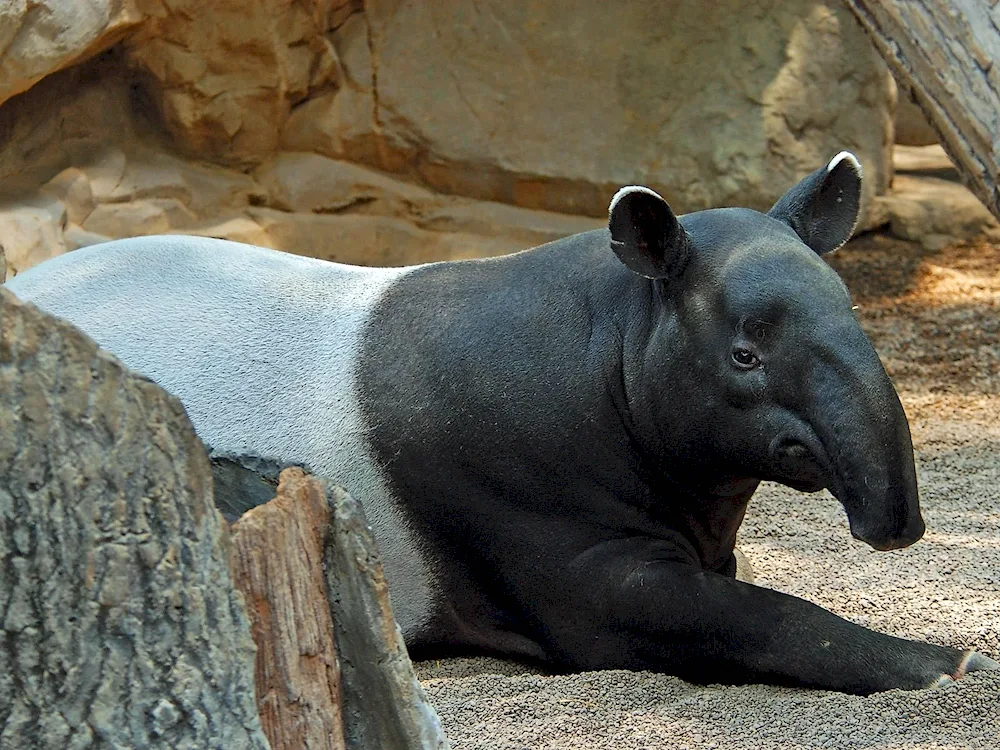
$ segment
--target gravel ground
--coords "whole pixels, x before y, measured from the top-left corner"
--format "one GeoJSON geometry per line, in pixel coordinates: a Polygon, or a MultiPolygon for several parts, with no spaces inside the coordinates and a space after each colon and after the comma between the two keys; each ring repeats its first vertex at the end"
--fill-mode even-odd
{"type": "MultiPolygon", "coordinates": [[[[978,650],[1000,660],[1000,286],[1000,248],[984,239],[934,252],[874,235],[854,242],[839,253],[833,262],[853,291],[861,317],[893,377],[910,418],[918,458],[927,535],[909,550],[879,553],[850,538],[844,513],[829,494],[805,495],[769,484],[753,498],[739,544],[752,562],[758,584],[802,596],[855,621],[892,634],[978,650]]],[[[455,750],[699,748],[864,748],[922,750],[1000,748],[1000,673],[977,674],[935,691],[894,691],[864,698],[829,693],[758,686],[702,688],[665,675],[616,671],[547,677],[518,664],[490,659],[455,659],[416,665],[455,750]]]]}

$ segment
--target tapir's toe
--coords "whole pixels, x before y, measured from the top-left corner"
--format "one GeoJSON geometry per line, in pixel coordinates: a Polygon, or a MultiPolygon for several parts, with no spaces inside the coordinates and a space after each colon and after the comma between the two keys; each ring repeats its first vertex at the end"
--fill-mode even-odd
{"type": "Polygon", "coordinates": [[[996,661],[977,652],[970,650],[963,659],[956,674],[956,679],[960,678],[969,672],[984,670],[1000,670],[1000,662],[996,661]]]}
{"type": "Polygon", "coordinates": [[[975,651],[970,650],[965,655],[953,675],[943,674],[929,687],[936,688],[950,683],[960,679],[968,673],[983,670],[1000,670],[1000,663],[975,651]]]}

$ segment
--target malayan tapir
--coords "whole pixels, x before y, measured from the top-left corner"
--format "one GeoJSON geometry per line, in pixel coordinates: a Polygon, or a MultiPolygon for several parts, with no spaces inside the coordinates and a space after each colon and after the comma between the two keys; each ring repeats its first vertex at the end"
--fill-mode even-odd
{"type": "MultiPolygon", "coordinates": [[[[822,258],[850,238],[859,210],[861,172],[857,159],[845,151],[802,180],[765,213],[733,207],[676,216],[661,196],[645,187],[624,187],[611,200],[608,230],[586,232],[506,257],[386,269],[352,267],[215,239],[169,235],[117,241],[65,254],[17,276],[6,285],[17,295],[75,323],[108,350],[179,397],[211,454],[262,471],[295,464],[343,485],[362,502],[383,554],[395,610],[408,647],[417,655],[472,649],[541,660],[559,669],[650,668],[701,682],[771,682],[866,694],[892,688],[924,688],[999,664],[975,652],[889,637],[852,623],[806,601],[735,579],[734,543],[749,500],[761,480],[774,480],[806,492],[829,488],[846,510],[852,534],[880,551],[906,547],[924,534],[908,423],[894,388],[855,316],[847,288],[822,258]]],[[[230,497],[231,482],[217,484],[218,501],[232,511],[242,500],[230,497]]]]}

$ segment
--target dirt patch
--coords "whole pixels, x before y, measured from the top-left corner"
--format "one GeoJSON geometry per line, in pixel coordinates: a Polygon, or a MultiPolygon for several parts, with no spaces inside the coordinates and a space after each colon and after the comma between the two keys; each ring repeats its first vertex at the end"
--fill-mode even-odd
{"type": "MultiPolygon", "coordinates": [[[[832,261],[854,294],[860,318],[894,379],[910,419],[918,459],[927,535],[907,550],[881,554],[850,538],[843,510],[827,492],[809,496],[769,484],[755,496],[741,533],[741,546],[753,563],[758,584],[802,596],[856,622],[900,636],[977,649],[1000,659],[1000,246],[982,238],[934,252],[880,236],[867,236],[848,245],[832,261]]],[[[1000,674],[977,674],[942,690],[910,692],[894,691],[866,698],[760,686],[702,688],[665,675],[616,671],[547,677],[521,665],[489,659],[455,659],[418,664],[418,670],[455,750],[658,748],[866,748],[920,750],[996,748],[1000,745],[1000,674]]]]}

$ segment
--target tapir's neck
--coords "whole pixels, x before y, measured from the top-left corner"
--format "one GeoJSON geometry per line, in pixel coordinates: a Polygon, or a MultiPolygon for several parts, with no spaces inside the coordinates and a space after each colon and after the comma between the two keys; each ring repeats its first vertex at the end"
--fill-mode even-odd
{"type": "Polygon", "coordinates": [[[619,369],[624,397],[614,399],[639,458],[639,470],[650,491],[651,513],[669,516],[668,526],[685,529],[706,570],[724,570],[730,563],[736,536],[750,499],[759,484],[758,478],[721,474],[706,436],[711,428],[697,419],[701,405],[686,403],[682,397],[671,398],[671,393],[693,393],[684,383],[692,377],[691,359],[684,352],[686,335],[668,285],[628,273],[616,275],[612,272],[603,277],[607,285],[601,294],[619,301],[607,318],[622,332],[622,356],[613,362],[619,369]]]}
{"type": "Polygon", "coordinates": [[[751,477],[712,477],[694,481],[681,465],[682,471],[656,477],[648,477],[647,481],[653,492],[652,504],[649,510],[665,527],[682,530],[696,552],[703,569],[724,572],[729,565],[737,534],[750,499],[759,485],[759,480],[751,477]]]}

